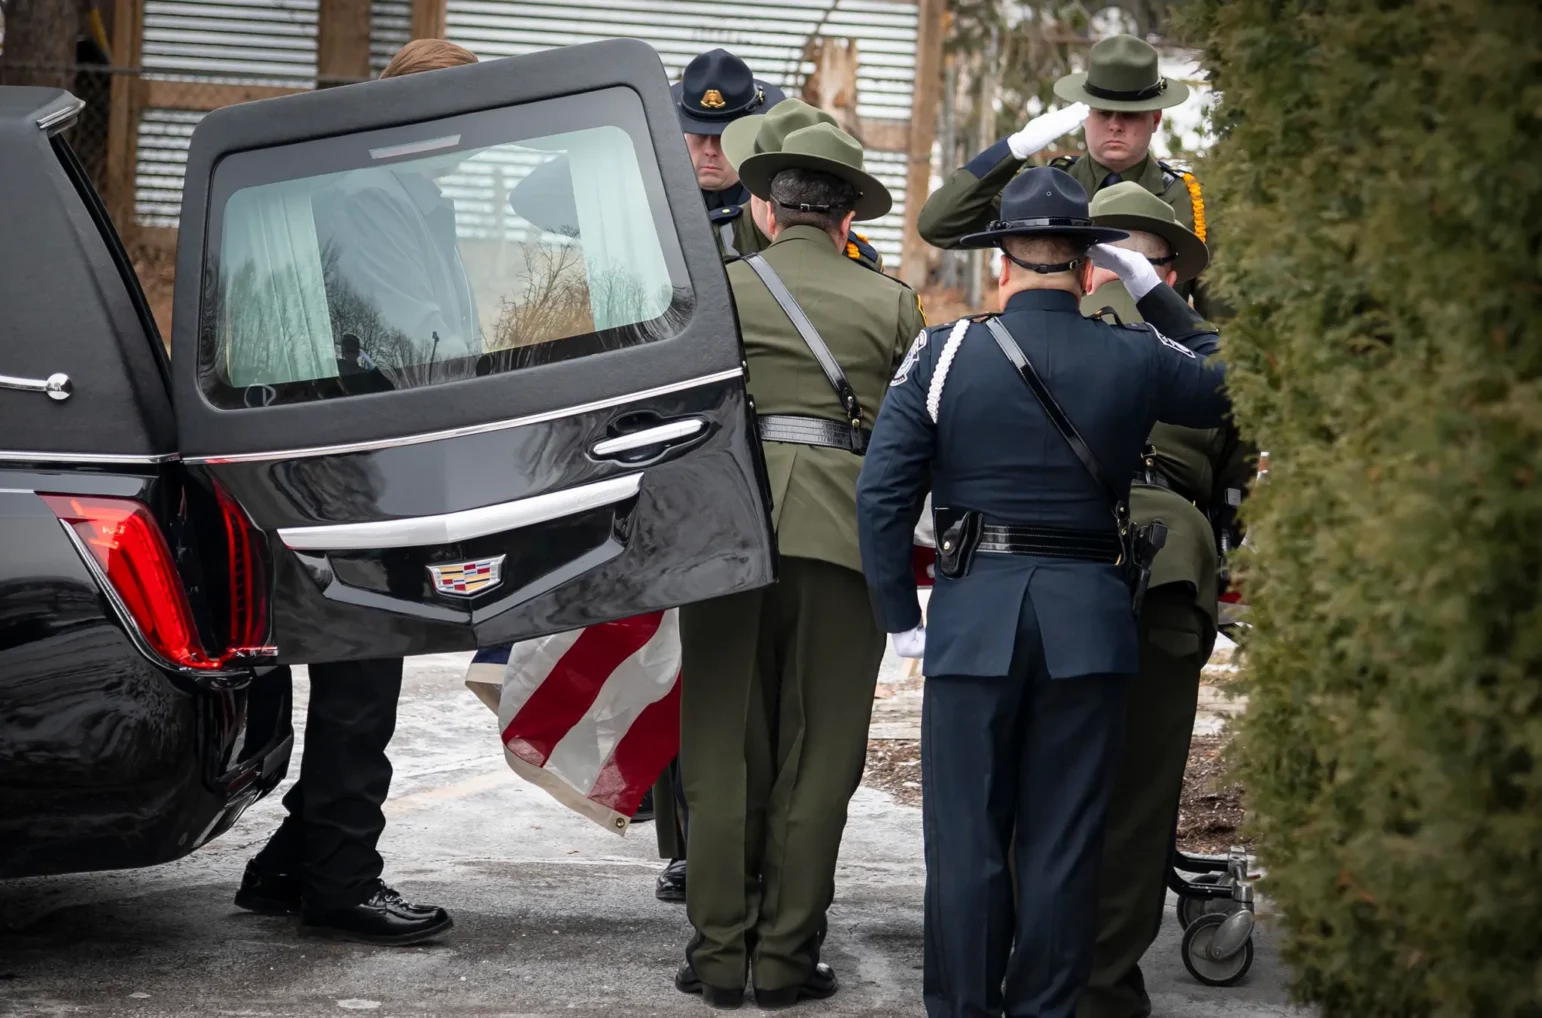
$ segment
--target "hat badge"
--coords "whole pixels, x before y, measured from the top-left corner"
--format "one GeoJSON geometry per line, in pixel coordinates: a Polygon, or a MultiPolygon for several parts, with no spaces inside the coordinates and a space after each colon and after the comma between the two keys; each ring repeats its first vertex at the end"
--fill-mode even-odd
{"type": "Polygon", "coordinates": [[[700,102],[701,107],[712,109],[720,109],[726,107],[726,103],[720,91],[716,89],[707,89],[704,93],[700,102]]]}

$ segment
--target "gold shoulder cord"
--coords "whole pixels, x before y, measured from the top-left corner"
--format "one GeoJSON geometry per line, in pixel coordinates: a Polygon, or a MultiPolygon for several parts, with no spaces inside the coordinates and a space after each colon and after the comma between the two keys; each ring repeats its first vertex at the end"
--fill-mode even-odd
{"type": "Polygon", "coordinates": [[[1194,232],[1201,242],[1206,242],[1206,224],[1204,206],[1199,183],[1192,173],[1180,170],[1179,175],[1186,187],[1191,198],[1194,220],[1194,232]]]}

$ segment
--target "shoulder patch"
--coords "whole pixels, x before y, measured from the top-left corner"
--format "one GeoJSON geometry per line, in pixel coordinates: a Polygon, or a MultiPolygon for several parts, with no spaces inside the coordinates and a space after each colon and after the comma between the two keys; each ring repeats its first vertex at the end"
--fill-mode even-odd
{"type": "Polygon", "coordinates": [[[1164,345],[1191,359],[1197,359],[1195,352],[1187,347],[1167,337],[1159,330],[1147,323],[1147,327],[1152,334],[1164,345]]]}
{"type": "Polygon", "coordinates": [[[929,329],[923,328],[911,345],[890,383],[891,387],[902,385],[907,381],[921,354],[929,342],[929,329]]]}
{"type": "Polygon", "coordinates": [[[712,223],[717,224],[732,221],[740,217],[744,210],[743,206],[735,205],[709,210],[709,218],[712,223]]]}

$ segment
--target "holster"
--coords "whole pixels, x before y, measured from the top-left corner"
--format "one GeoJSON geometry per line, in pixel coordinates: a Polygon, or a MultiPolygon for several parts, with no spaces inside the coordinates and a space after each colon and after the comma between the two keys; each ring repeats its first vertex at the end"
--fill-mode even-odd
{"type": "Polygon", "coordinates": [[[1131,591],[1132,610],[1138,616],[1149,584],[1154,559],[1165,544],[1168,529],[1163,521],[1155,520],[1148,524],[1129,527],[1126,532],[1126,579],[1131,591]]]}
{"type": "Polygon", "coordinates": [[[967,575],[980,542],[983,524],[983,514],[977,511],[961,510],[952,510],[942,507],[934,507],[934,525],[937,543],[937,572],[948,579],[957,579],[967,575]]]}

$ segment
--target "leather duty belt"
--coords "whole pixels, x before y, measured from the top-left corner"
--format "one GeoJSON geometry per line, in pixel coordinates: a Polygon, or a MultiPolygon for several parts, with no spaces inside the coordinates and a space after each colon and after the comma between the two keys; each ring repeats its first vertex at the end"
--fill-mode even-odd
{"type": "Polygon", "coordinates": [[[1152,467],[1142,466],[1135,471],[1133,478],[1135,483],[1164,488],[1168,490],[1176,491],[1175,486],[1159,471],[1152,467]]]}
{"type": "Polygon", "coordinates": [[[1195,499],[1190,497],[1188,492],[1170,479],[1154,466],[1143,465],[1137,468],[1133,476],[1133,483],[1166,489],[1193,504],[1203,512],[1208,512],[1208,507],[1195,499]]]}
{"type": "Polygon", "coordinates": [[[1111,531],[1084,530],[1043,526],[984,524],[977,551],[985,553],[1055,557],[1117,565],[1122,556],[1122,547],[1118,535],[1111,531]]]}
{"type": "Polygon", "coordinates": [[[758,418],[760,439],[768,441],[837,448],[864,455],[872,433],[866,428],[853,428],[849,425],[819,418],[789,415],[767,415],[758,418]]]}

